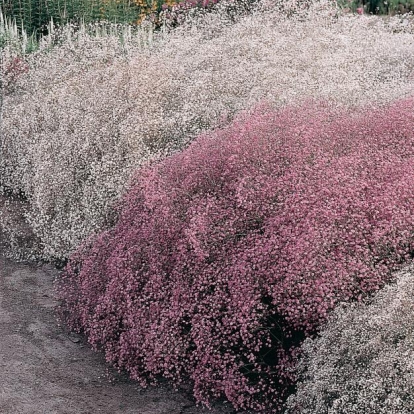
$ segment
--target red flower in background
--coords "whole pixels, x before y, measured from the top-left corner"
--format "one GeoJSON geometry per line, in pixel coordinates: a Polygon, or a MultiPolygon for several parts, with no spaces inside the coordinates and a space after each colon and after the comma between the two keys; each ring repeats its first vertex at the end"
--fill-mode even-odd
{"type": "Polygon", "coordinates": [[[11,57],[10,61],[6,62],[4,72],[2,77],[3,79],[3,87],[6,94],[11,93],[14,89],[16,82],[21,75],[27,73],[29,70],[29,65],[20,57],[16,56],[12,58],[11,57]]]}

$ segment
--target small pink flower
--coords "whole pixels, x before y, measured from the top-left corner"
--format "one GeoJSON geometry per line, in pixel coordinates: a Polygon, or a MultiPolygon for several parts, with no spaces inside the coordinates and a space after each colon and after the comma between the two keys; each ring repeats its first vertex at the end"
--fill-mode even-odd
{"type": "Polygon", "coordinates": [[[363,13],[363,7],[360,7],[356,9],[357,13],[357,14],[362,15],[363,13]]]}

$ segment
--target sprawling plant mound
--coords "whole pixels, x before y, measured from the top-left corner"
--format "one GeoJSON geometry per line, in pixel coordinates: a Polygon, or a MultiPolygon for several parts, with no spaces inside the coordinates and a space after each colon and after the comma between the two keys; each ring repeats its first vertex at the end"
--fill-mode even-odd
{"type": "Polygon", "coordinates": [[[178,382],[190,377],[194,384],[194,396],[204,403],[212,397],[226,397],[236,407],[277,411],[294,379],[292,368],[297,347],[305,336],[313,333],[337,302],[361,297],[381,287],[390,277],[391,271],[409,258],[413,250],[414,218],[414,99],[361,116],[325,105],[311,103],[275,111],[264,105],[242,115],[228,127],[200,137],[184,151],[139,171],[120,205],[119,220],[114,227],[86,243],[72,256],[57,287],[62,301],[62,314],[71,327],[85,332],[91,344],[104,350],[107,360],[130,373],[131,377],[144,383],[162,376],[178,382]]]}
{"type": "Polygon", "coordinates": [[[289,398],[289,412],[296,414],[300,413],[319,414],[325,413],[336,414],[408,414],[414,412],[414,300],[414,270],[412,266],[399,273],[397,283],[385,288],[366,304],[355,304],[337,308],[318,339],[306,341],[303,346],[304,355],[300,365],[301,380],[298,384],[297,394],[289,398]]]}
{"type": "Polygon", "coordinates": [[[314,0],[314,7],[306,6],[310,2],[260,1],[261,8],[251,15],[238,18],[236,24],[229,24],[228,14],[218,10],[190,20],[165,36],[144,29],[134,36],[125,31],[121,45],[115,35],[98,39],[81,32],[71,35],[70,26],[54,48],[50,48],[46,39],[41,51],[27,57],[28,70],[18,76],[4,100],[2,131],[0,142],[0,186],[25,195],[28,201],[27,221],[44,248],[39,254],[47,259],[68,257],[88,236],[105,228],[113,204],[123,193],[125,184],[138,166],[156,156],[163,156],[184,147],[202,131],[226,123],[237,113],[266,98],[276,106],[294,102],[300,97],[321,97],[351,106],[372,103],[386,103],[414,92],[414,45],[412,41],[413,22],[391,19],[389,23],[362,16],[335,16],[336,11],[330,0],[314,0]]]}

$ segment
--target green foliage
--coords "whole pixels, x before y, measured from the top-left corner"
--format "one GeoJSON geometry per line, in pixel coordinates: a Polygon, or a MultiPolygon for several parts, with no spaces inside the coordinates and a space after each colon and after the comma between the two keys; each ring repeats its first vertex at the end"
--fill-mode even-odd
{"type": "Polygon", "coordinates": [[[4,15],[15,21],[19,30],[25,29],[27,33],[34,33],[38,39],[42,34],[48,34],[47,27],[52,19],[54,23],[59,25],[70,22],[78,22],[83,21],[86,23],[98,20],[105,20],[113,22],[126,23],[132,23],[137,20],[139,12],[139,7],[134,3],[128,0],[21,0],[17,2],[13,0],[0,0],[0,7],[4,15]]]}
{"type": "Polygon", "coordinates": [[[354,12],[355,12],[357,8],[362,7],[364,8],[365,13],[372,14],[391,14],[389,15],[401,14],[410,12],[414,12],[414,0],[338,0],[338,5],[343,8],[347,8],[354,12]]]}

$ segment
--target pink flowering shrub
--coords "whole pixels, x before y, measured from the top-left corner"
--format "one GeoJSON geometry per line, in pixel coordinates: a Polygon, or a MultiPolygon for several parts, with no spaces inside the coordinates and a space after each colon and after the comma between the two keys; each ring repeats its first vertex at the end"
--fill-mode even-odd
{"type": "Polygon", "coordinates": [[[205,404],[212,398],[225,397],[238,409],[250,408],[277,413],[284,399],[292,390],[296,352],[304,337],[313,334],[338,302],[359,298],[379,289],[391,276],[391,272],[412,257],[414,246],[414,99],[407,99],[363,116],[323,104],[307,103],[302,106],[275,110],[263,105],[241,115],[228,127],[200,136],[186,150],[139,170],[119,206],[119,217],[115,226],[85,243],[71,258],[57,286],[62,303],[61,315],[73,329],[85,332],[94,347],[103,349],[107,360],[145,385],[161,376],[178,383],[191,378],[195,398],[205,404]]]}

